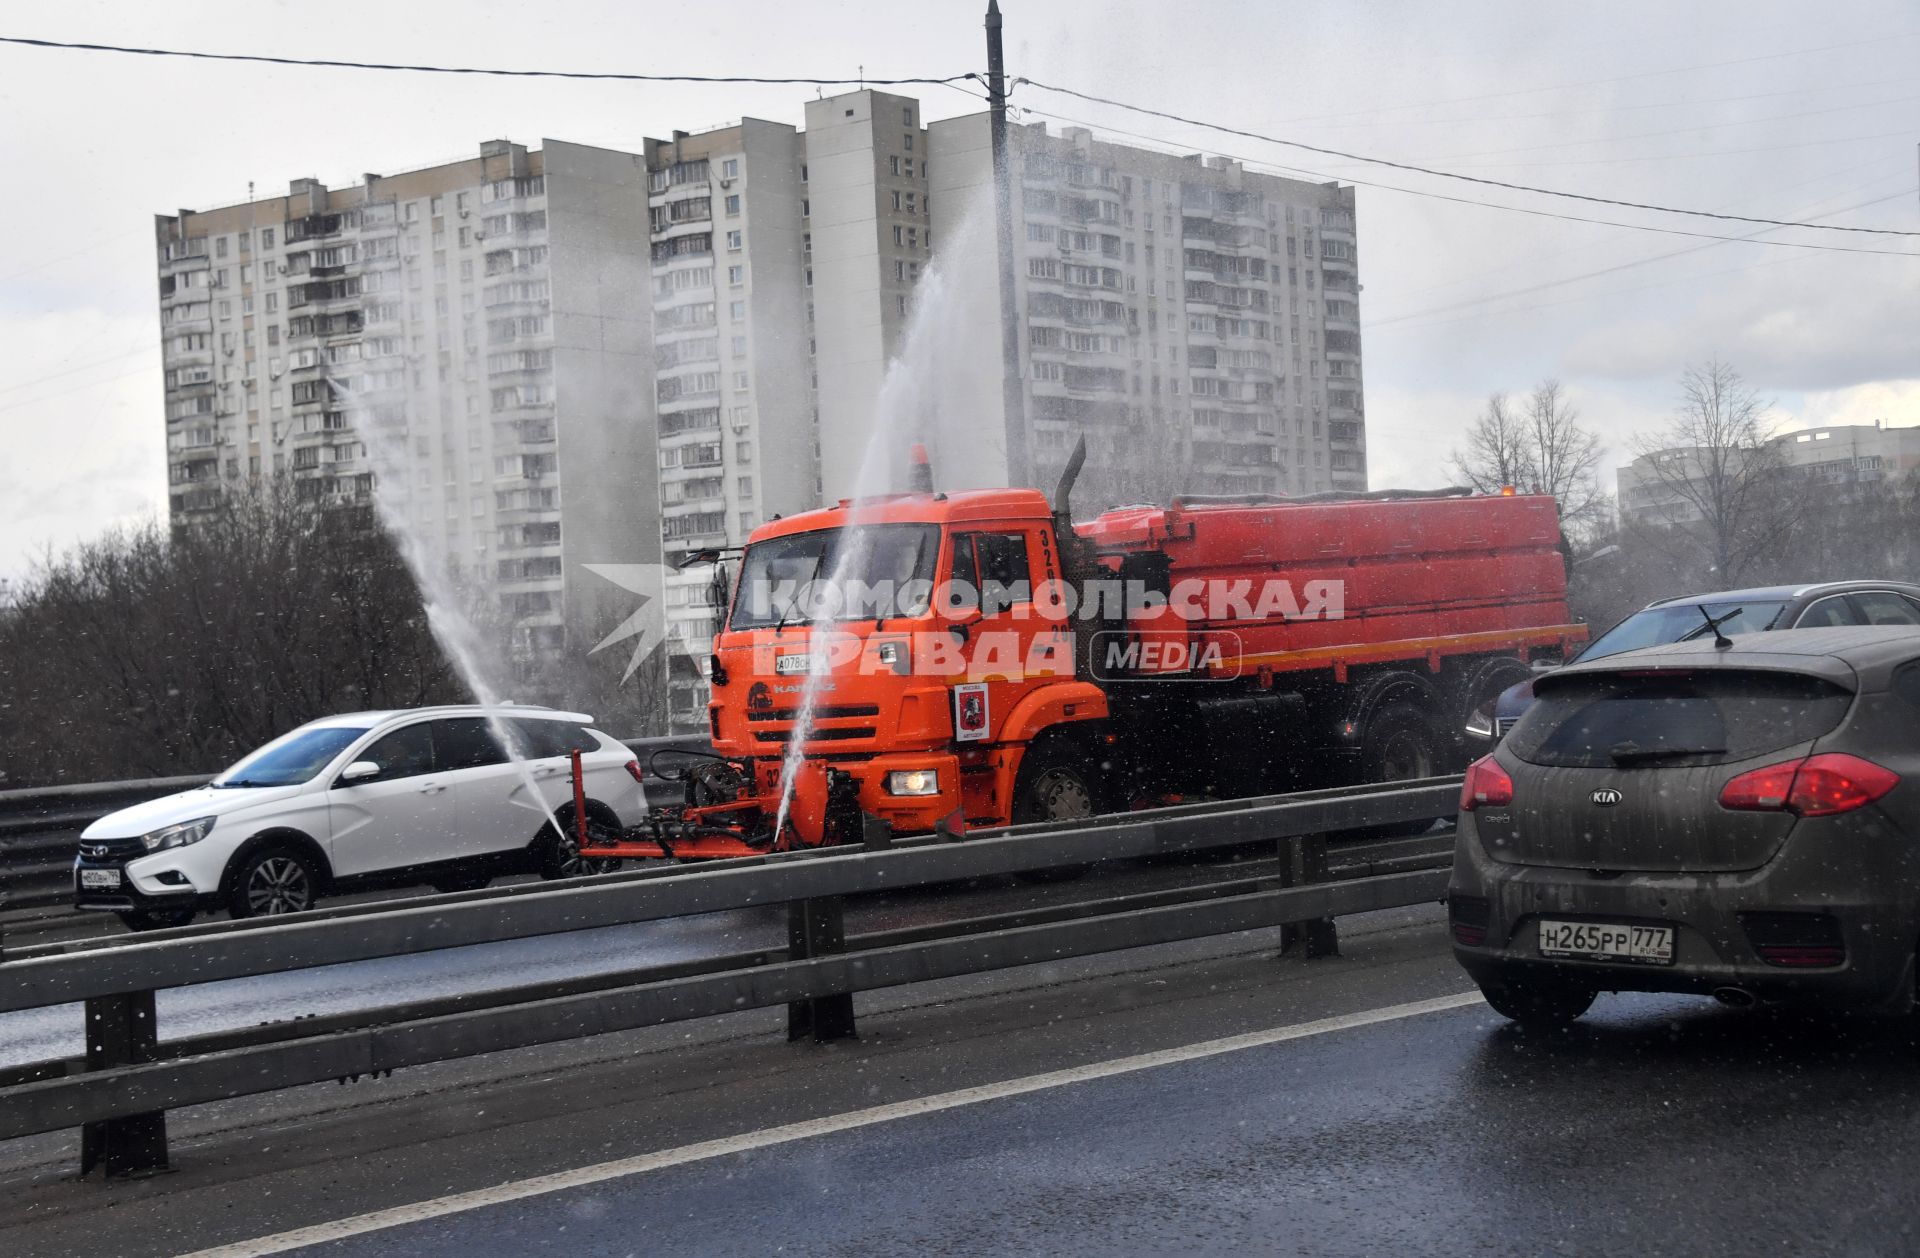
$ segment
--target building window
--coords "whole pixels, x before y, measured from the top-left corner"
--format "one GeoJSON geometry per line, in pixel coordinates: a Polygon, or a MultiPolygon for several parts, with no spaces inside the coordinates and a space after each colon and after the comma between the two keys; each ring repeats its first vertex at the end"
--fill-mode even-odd
{"type": "Polygon", "coordinates": [[[262,229],[261,237],[263,249],[270,249],[274,247],[275,239],[275,230],[271,228],[262,229]]]}
{"type": "Polygon", "coordinates": [[[894,176],[898,176],[901,172],[900,167],[900,158],[896,155],[889,157],[889,173],[894,176]]]}
{"type": "Polygon", "coordinates": [[[744,371],[738,371],[734,373],[733,381],[734,389],[738,391],[746,391],[749,387],[749,373],[744,371]]]}
{"type": "Polygon", "coordinates": [[[722,164],[722,178],[737,178],[739,173],[739,164],[738,159],[725,159],[722,164]]]}
{"type": "Polygon", "coordinates": [[[739,252],[743,246],[743,233],[738,230],[733,230],[726,233],[726,244],[728,251],[739,252]]]}
{"type": "Polygon", "coordinates": [[[736,455],[735,460],[737,464],[750,464],[753,460],[753,449],[752,442],[747,440],[736,441],[736,455]]]}
{"type": "Polygon", "coordinates": [[[740,198],[738,194],[731,194],[725,197],[725,214],[730,217],[738,216],[740,212],[740,198]]]}
{"type": "Polygon", "coordinates": [[[729,318],[734,321],[743,321],[746,316],[746,309],[744,301],[736,300],[729,303],[729,318]]]}
{"type": "Polygon", "coordinates": [[[743,265],[733,265],[728,267],[728,283],[733,286],[741,286],[744,282],[745,269],[743,265]]]}

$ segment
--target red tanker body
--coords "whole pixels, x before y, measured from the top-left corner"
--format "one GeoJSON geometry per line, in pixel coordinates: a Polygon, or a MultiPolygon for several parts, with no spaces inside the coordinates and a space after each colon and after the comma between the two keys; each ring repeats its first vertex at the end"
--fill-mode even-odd
{"type": "Polygon", "coordinates": [[[688,805],[658,810],[643,833],[585,850],[585,855],[715,857],[858,839],[868,816],[903,832],[1067,819],[1181,798],[1213,798],[1446,773],[1466,762],[1461,730],[1475,707],[1586,637],[1568,618],[1560,531],[1552,498],[1448,491],[1297,500],[1177,500],[1166,508],[1125,508],[1074,526],[1066,508],[1078,454],[1052,503],[1026,489],[934,493],[923,465],[920,491],[840,504],[765,524],[749,540],[710,664],[713,759],[690,771],[688,805]]]}
{"type": "MultiPolygon", "coordinates": [[[[1192,638],[1190,657],[1206,660],[1213,676],[1351,667],[1384,659],[1438,658],[1565,648],[1584,637],[1584,629],[1569,624],[1558,514],[1551,496],[1410,496],[1321,502],[1212,503],[1176,500],[1169,508],[1131,508],[1110,512],[1075,528],[1113,572],[1143,553],[1165,556],[1168,604],[1131,615],[1128,628],[1161,640],[1192,638]]],[[[1161,650],[1157,672],[1178,672],[1179,651],[1161,650]]]]}

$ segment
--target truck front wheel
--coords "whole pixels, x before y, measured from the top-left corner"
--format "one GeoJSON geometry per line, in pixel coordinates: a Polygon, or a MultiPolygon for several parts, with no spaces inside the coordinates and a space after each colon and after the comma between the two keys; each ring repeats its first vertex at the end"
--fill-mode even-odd
{"type": "MultiPolygon", "coordinates": [[[[1015,784],[1010,820],[1016,825],[1045,822],[1064,822],[1093,817],[1101,811],[1094,773],[1088,761],[1070,748],[1056,743],[1031,748],[1023,759],[1015,784]]],[[[1021,872],[1017,877],[1028,882],[1062,881],[1083,876],[1089,866],[1077,865],[1021,872]]]]}

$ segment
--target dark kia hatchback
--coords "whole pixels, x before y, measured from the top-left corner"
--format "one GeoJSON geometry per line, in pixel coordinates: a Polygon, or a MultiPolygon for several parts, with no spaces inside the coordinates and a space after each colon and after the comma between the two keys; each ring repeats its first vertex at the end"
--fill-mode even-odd
{"type": "Polygon", "coordinates": [[[1901,1010],[1913,1005],[1916,946],[1920,944],[1920,631],[1912,628],[1799,629],[1649,648],[1570,667],[1539,679],[1535,702],[1493,753],[1472,764],[1465,777],[1448,911],[1455,955],[1499,1013],[1523,1023],[1554,1026],[1580,1016],[1601,991],[1695,992],[1738,1007],[1777,1001],[1901,1010]]]}

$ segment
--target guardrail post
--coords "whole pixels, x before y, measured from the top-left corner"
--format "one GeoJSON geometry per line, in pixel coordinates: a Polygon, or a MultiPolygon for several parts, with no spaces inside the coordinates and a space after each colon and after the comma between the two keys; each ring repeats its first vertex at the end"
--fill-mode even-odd
{"type": "MultiPolygon", "coordinates": [[[[80,1173],[83,1178],[99,1165],[107,1178],[143,1176],[169,1171],[165,1110],[83,1123],[80,1173]]],[[[157,1038],[154,992],[149,991],[86,999],[86,1064],[90,1071],[153,1061],[157,1038]]]]}
{"type": "MultiPolygon", "coordinates": [[[[1326,881],[1328,872],[1327,836],[1317,833],[1291,837],[1280,841],[1281,885],[1289,887],[1326,881]]],[[[1304,942],[1304,954],[1307,960],[1339,955],[1337,929],[1333,919],[1317,919],[1312,921],[1285,925],[1282,929],[1282,951],[1289,950],[1295,943],[1304,942]]]]}
{"type": "MultiPolygon", "coordinates": [[[[797,960],[845,952],[845,934],[842,902],[838,896],[818,899],[795,901],[789,904],[789,957],[797,960]]],[[[790,1041],[811,1037],[816,1043],[857,1037],[852,993],[841,994],[790,1002],[788,1006],[790,1041]]]]}

